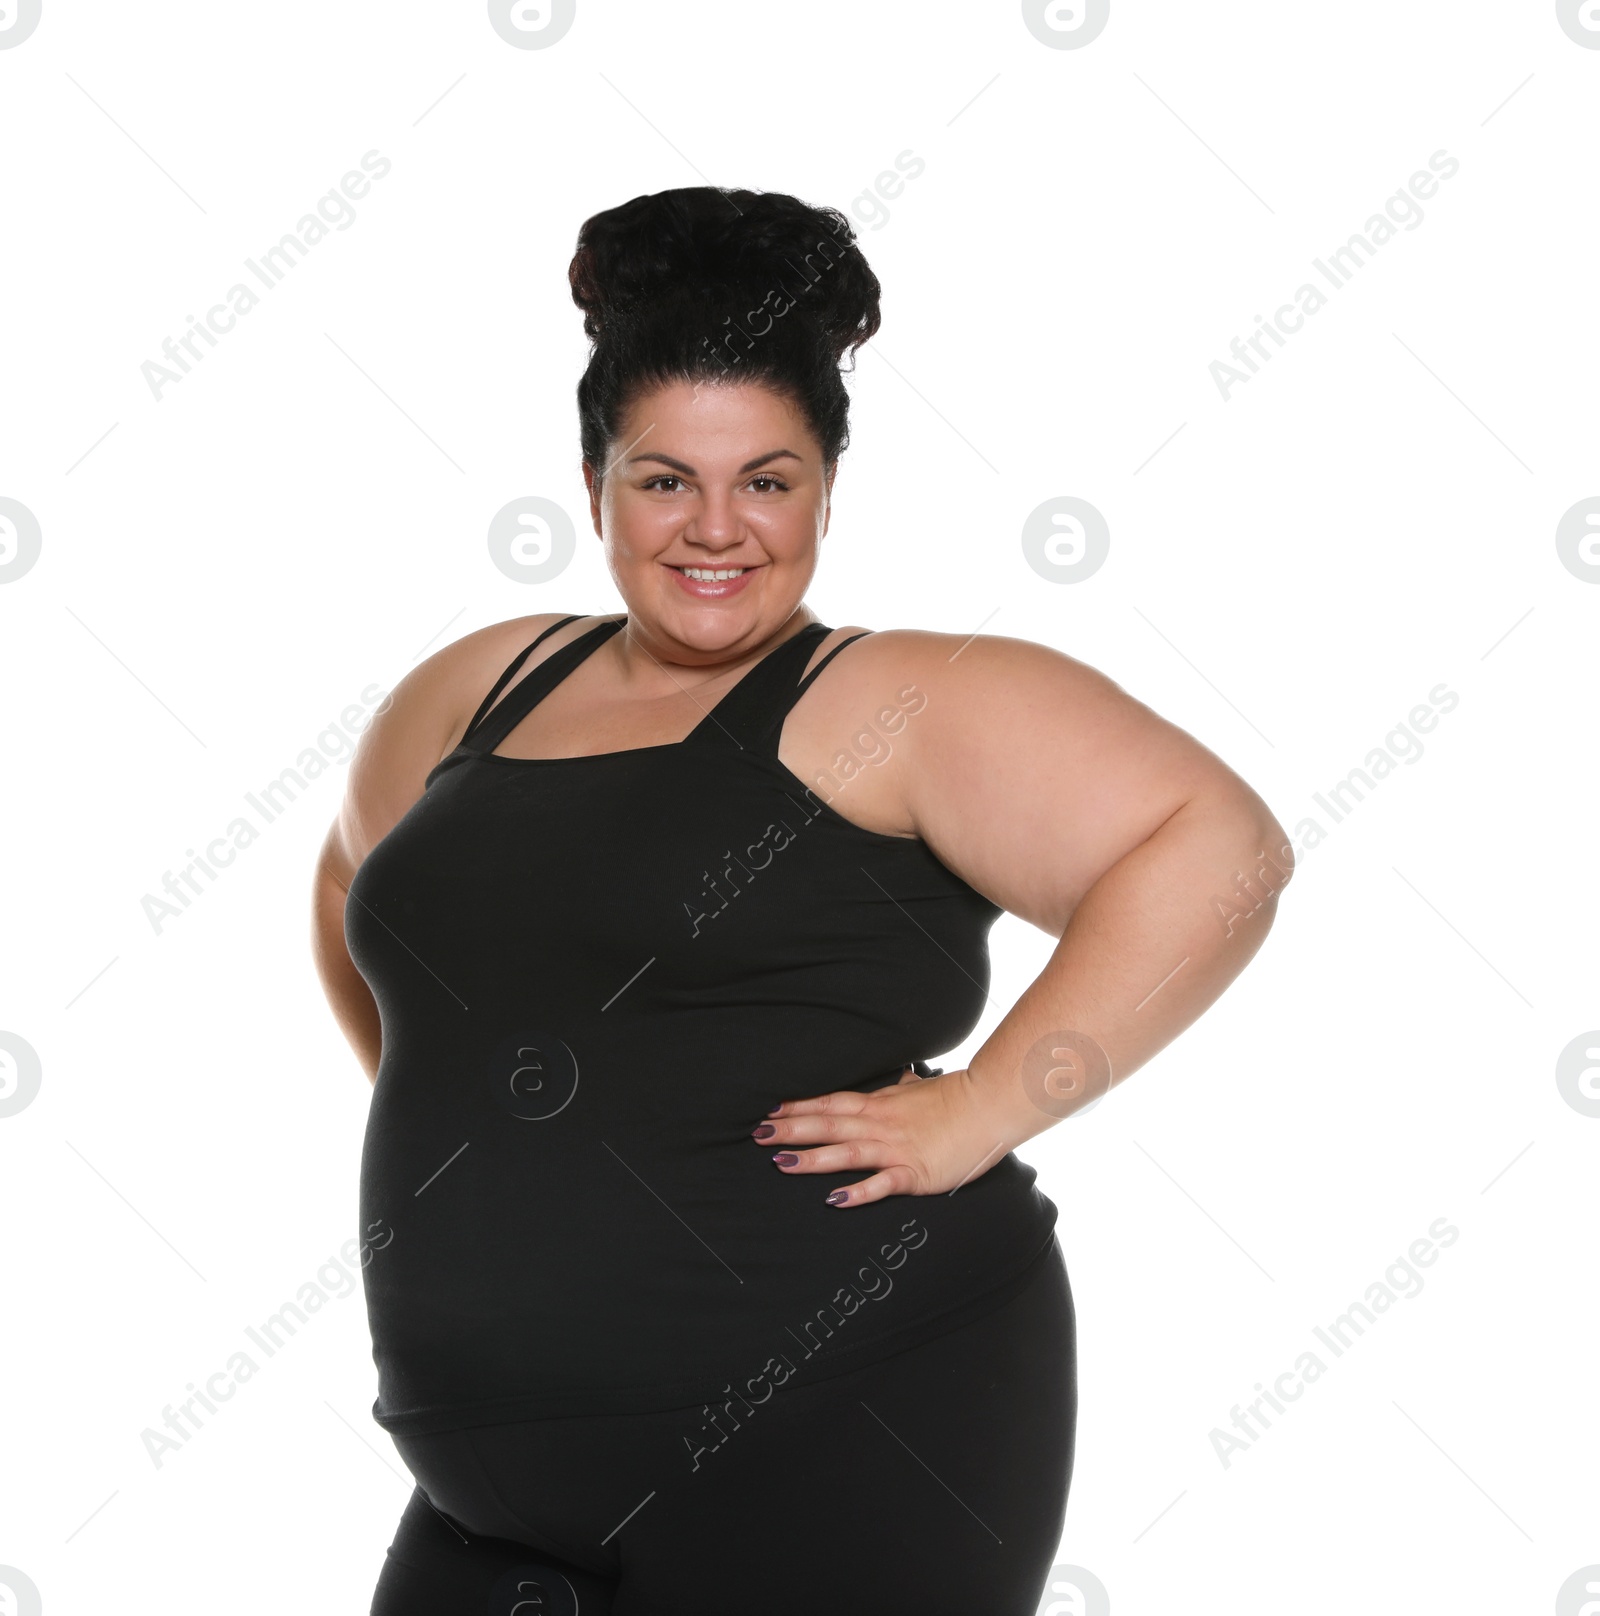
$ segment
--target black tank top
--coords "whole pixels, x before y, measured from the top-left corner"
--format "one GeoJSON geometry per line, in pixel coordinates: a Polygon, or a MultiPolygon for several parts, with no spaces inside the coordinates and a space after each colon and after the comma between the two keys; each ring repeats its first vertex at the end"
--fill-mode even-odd
{"type": "Polygon", "coordinates": [[[1051,1244],[1058,1209],[1011,1152],[954,1192],[832,1208],[824,1196],[872,1171],[786,1175],[749,1133],[779,1101],[837,1090],[883,1088],[970,1035],[987,999],[989,930],[1000,911],[914,839],[873,832],[841,817],[777,759],[783,717],[840,646],[802,682],[799,674],[829,628],[811,623],[755,663],[684,741],[574,758],[521,759],[491,755],[525,713],[624,624],[604,620],[537,665],[491,713],[490,705],[534,647],[517,657],[485,699],[460,745],[429,773],[421,796],[359,866],[344,913],[347,947],[378,1003],[383,1041],[361,1160],[360,1217],[370,1254],[363,1275],[379,1387],[373,1418],[391,1431],[418,1432],[518,1419],[660,1410],[747,1396],[794,1373],[819,1379],[883,1357],[998,1305],[1022,1287],[1051,1244]]]}

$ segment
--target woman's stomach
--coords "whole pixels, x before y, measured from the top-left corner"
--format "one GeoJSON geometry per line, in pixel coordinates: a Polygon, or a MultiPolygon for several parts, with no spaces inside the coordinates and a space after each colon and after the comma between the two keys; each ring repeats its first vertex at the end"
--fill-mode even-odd
{"type": "Polygon", "coordinates": [[[840,1088],[872,1089],[896,1082],[906,1061],[937,1052],[910,1048],[884,1059],[885,1041],[859,1039],[845,1052],[818,1036],[740,1056],[726,1038],[693,1040],[688,1024],[667,1049],[585,1038],[580,1062],[567,1041],[536,1030],[495,1040],[489,1055],[428,1052],[418,1037],[387,1037],[361,1160],[361,1227],[390,1231],[364,1271],[382,1420],[424,1426],[437,1411],[479,1410],[482,1418],[669,1408],[716,1395],[723,1384],[759,1373],[772,1357],[865,1361],[1013,1276],[1050,1238],[1057,1209],[1036,1187],[1034,1170],[1010,1153],[950,1195],[897,1196],[843,1209],[825,1204],[826,1194],[871,1172],[785,1173],[749,1134],[777,1101],[840,1088]]]}

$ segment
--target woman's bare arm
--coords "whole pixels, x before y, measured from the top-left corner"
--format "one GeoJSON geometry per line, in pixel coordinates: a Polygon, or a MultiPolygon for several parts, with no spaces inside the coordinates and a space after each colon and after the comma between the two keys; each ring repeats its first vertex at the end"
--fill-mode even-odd
{"type": "Polygon", "coordinates": [[[901,743],[900,786],[916,830],[942,860],[996,902],[1060,939],[1047,966],[976,1053],[968,1070],[996,1142],[1011,1148],[1105,1091],[1108,1081],[1122,1081],[1182,1032],[1225,990],[1262,944],[1293,864],[1286,833],[1260,796],[1212,752],[1095,670],[1051,648],[1004,637],[896,633],[906,665],[929,699],[908,724],[901,743]]]}
{"type": "Polygon", "coordinates": [[[315,869],[312,904],[312,945],[315,964],[335,1018],[371,1082],[375,1083],[381,1054],[381,1026],[376,1000],[348,954],[344,935],[344,915],[350,881],[368,854],[419,798],[428,772],[457,745],[472,713],[511,659],[562,613],[545,613],[494,625],[466,636],[428,658],[404,677],[376,712],[351,759],[344,801],[324,841],[315,869]]]}
{"type": "Polygon", "coordinates": [[[312,912],[312,945],[314,962],[338,1026],[351,1045],[370,1082],[375,1082],[381,1050],[381,1028],[376,1002],[349,955],[344,938],[343,923],[349,883],[363,856],[353,850],[342,812],[328,831],[315,869],[312,912]]]}

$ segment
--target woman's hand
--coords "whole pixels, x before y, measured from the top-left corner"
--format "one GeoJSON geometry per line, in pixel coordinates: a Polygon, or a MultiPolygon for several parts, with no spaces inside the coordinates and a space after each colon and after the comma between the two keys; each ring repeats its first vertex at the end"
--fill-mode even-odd
{"type": "Polygon", "coordinates": [[[865,1093],[849,1089],[784,1103],[751,1134],[760,1144],[782,1146],[773,1157],[780,1170],[790,1174],[827,1173],[876,1167],[876,1173],[825,1197],[828,1204],[844,1206],[872,1202],[893,1194],[946,1194],[985,1172],[1005,1153],[1006,1145],[984,1121],[967,1069],[921,1078],[909,1067],[894,1086],[865,1093]],[[816,1145],[807,1151],[792,1148],[802,1145],[816,1145]]]}

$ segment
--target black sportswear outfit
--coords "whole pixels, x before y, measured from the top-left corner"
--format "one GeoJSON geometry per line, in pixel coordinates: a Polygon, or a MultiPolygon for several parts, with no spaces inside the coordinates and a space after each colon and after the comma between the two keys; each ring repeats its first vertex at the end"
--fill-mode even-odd
{"type": "MultiPolygon", "coordinates": [[[[487,1609],[489,1565],[522,1546],[565,1574],[584,1614],[816,1610],[1032,1612],[1061,1530],[1075,1414],[1071,1301],[1051,1202],[1010,1152],[954,1192],[833,1208],[823,1198],[871,1170],[786,1176],[748,1135],[782,1099],[889,1085],[972,1032],[987,994],[987,933],[1000,911],[914,839],[871,832],[840,816],[777,760],[783,717],[832,656],[799,678],[827,626],[810,623],[753,665],[684,741],[582,757],[519,760],[493,754],[531,707],[624,623],[604,620],[546,658],[492,706],[543,634],[507,668],[420,797],[356,871],[345,912],[346,942],[381,1011],[382,1050],[361,1163],[361,1222],[372,1253],[363,1273],[379,1390],[373,1410],[419,1479],[372,1608],[381,1615],[487,1609]]],[[[897,708],[862,715],[890,739],[927,698],[908,685],[897,708]]]]}

